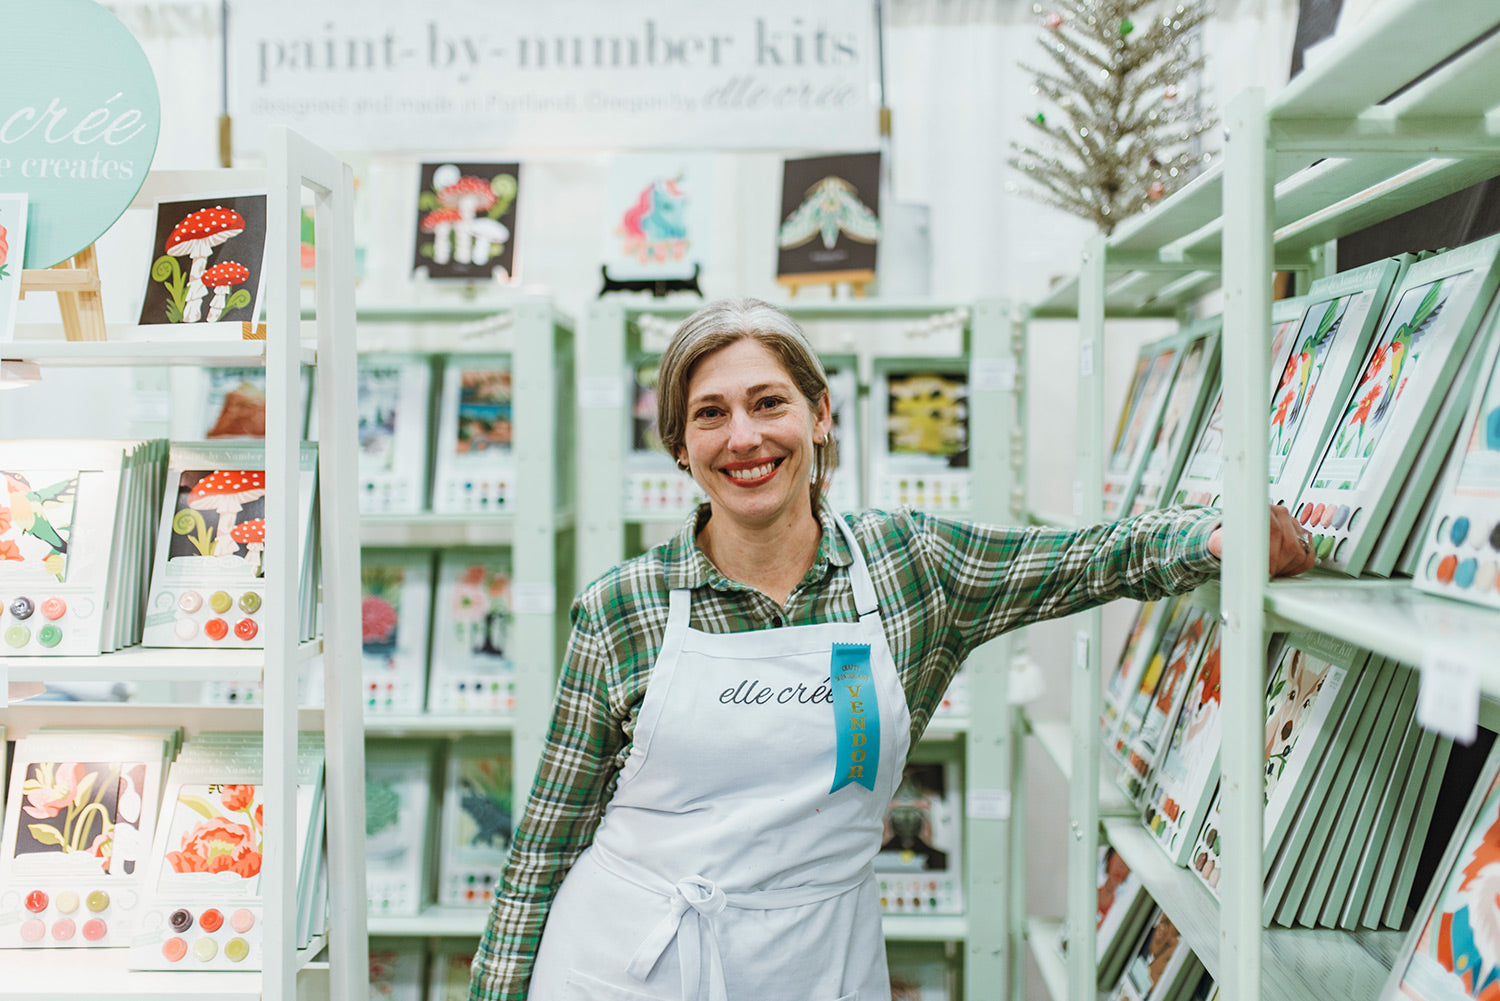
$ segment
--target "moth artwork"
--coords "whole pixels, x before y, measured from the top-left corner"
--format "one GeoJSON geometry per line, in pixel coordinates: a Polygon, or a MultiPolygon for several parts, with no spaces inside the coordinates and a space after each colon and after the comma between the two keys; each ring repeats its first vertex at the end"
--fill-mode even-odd
{"type": "Polygon", "coordinates": [[[139,325],[242,322],[256,320],[264,269],[268,201],[264,193],[247,193],[220,197],[158,203],[151,264],[139,318],[139,325]]]}
{"type": "Polygon", "coordinates": [[[881,233],[879,214],[880,184],[880,153],[871,153],[789,160],[784,163],[780,220],[777,233],[778,259],[776,276],[780,279],[804,277],[852,281],[869,280],[875,276],[877,242],[881,233]]]}

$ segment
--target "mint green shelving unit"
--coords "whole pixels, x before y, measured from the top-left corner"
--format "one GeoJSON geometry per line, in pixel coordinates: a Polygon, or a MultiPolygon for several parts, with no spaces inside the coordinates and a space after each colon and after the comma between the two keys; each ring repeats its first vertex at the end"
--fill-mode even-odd
{"type": "MultiPolygon", "coordinates": [[[[511,359],[513,440],[517,487],[512,510],[491,514],[363,514],[359,521],[362,547],[437,550],[453,547],[502,546],[511,549],[513,609],[512,644],[516,666],[516,711],[510,715],[438,714],[366,715],[365,736],[383,739],[499,735],[511,738],[517,821],[544,743],[567,626],[567,611],[575,589],[573,574],[576,527],[575,487],[571,457],[576,450],[574,420],[574,322],[543,295],[413,303],[361,301],[357,308],[359,350],[363,353],[447,356],[502,355],[511,359]]],[[[489,909],[430,905],[411,917],[370,916],[370,935],[427,937],[462,936],[479,938],[489,909]]],[[[441,389],[433,384],[434,402],[441,389]]]]}
{"type": "Polygon", "coordinates": [[[1207,590],[1223,622],[1225,836],[1222,906],[1185,870],[1168,864],[1135,819],[1106,817],[1099,797],[1100,619],[1092,612],[1078,631],[1072,674],[1071,741],[1042,743],[1070,777],[1068,904],[1072,942],[1065,971],[1048,955],[1047,920],[1031,918],[1032,948],[1054,999],[1095,1001],[1094,872],[1100,824],[1221,987],[1224,1000],[1378,998],[1401,949],[1403,934],[1267,929],[1261,927],[1261,669],[1270,630],[1315,629],[1414,666],[1430,653],[1437,638],[1478,665],[1484,701],[1481,724],[1493,728],[1500,699],[1500,667],[1492,653],[1500,639],[1500,614],[1414,591],[1406,581],[1366,581],[1314,574],[1291,581],[1265,582],[1267,446],[1264,410],[1273,267],[1311,275],[1331,268],[1329,242],[1500,173],[1500,129],[1488,114],[1500,106],[1500,8],[1485,0],[1395,0],[1371,13],[1271,101],[1253,89],[1227,105],[1224,156],[1181,191],[1086,247],[1078,275],[1031,308],[1034,318],[1077,317],[1080,341],[1080,418],[1074,519],[1098,518],[1104,430],[1101,359],[1105,317],[1181,316],[1205,292],[1223,292],[1225,397],[1225,557],[1221,585],[1207,590]]]}

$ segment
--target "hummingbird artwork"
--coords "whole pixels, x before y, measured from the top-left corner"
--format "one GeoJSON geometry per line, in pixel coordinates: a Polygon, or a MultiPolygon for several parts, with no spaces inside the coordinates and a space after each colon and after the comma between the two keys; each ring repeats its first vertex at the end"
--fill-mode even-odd
{"type": "Polygon", "coordinates": [[[1404,383],[1403,372],[1413,351],[1441,312],[1447,300],[1441,295],[1443,282],[1439,279],[1430,286],[1411,317],[1399,326],[1388,347],[1390,354],[1384,391],[1372,415],[1372,421],[1378,425],[1393,402],[1399,396],[1404,383]]]}
{"type": "Polygon", "coordinates": [[[1281,455],[1287,454],[1291,447],[1291,436],[1288,432],[1296,426],[1315,386],[1329,347],[1341,324],[1343,313],[1340,307],[1347,302],[1342,299],[1334,299],[1329,302],[1326,310],[1313,331],[1304,339],[1297,352],[1289,361],[1287,373],[1283,384],[1283,399],[1273,418],[1273,427],[1282,436],[1277,447],[1281,455]]]}
{"type": "MultiPolygon", "coordinates": [[[[29,536],[46,546],[47,552],[40,562],[61,582],[64,578],[64,562],[70,546],[64,533],[70,533],[72,503],[77,495],[77,475],[35,489],[25,474],[17,471],[0,470],[8,497],[8,526],[0,528],[14,527],[24,536],[29,536]]],[[[0,559],[25,561],[27,557],[15,542],[0,541],[0,559]]]]}

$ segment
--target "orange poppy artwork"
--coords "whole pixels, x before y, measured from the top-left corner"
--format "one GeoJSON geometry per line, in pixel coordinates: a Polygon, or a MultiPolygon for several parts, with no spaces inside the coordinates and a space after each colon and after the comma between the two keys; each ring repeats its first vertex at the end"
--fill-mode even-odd
{"type": "Polygon", "coordinates": [[[263,847],[264,811],[256,786],[244,784],[207,784],[182,787],[177,799],[167,840],[166,862],[172,872],[183,875],[213,875],[226,873],[252,880],[260,874],[263,847]]]}

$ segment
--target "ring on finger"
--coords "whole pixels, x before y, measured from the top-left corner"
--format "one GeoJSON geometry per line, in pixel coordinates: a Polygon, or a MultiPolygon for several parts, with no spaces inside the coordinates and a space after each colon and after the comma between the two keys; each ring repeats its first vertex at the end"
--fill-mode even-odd
{"type": "Polygon", "coordinates": [[[1313,552],[1313,544],[1309,535],[1300,535],[1298,541],[1305,554],[1311,555],[1313,552]]]}

